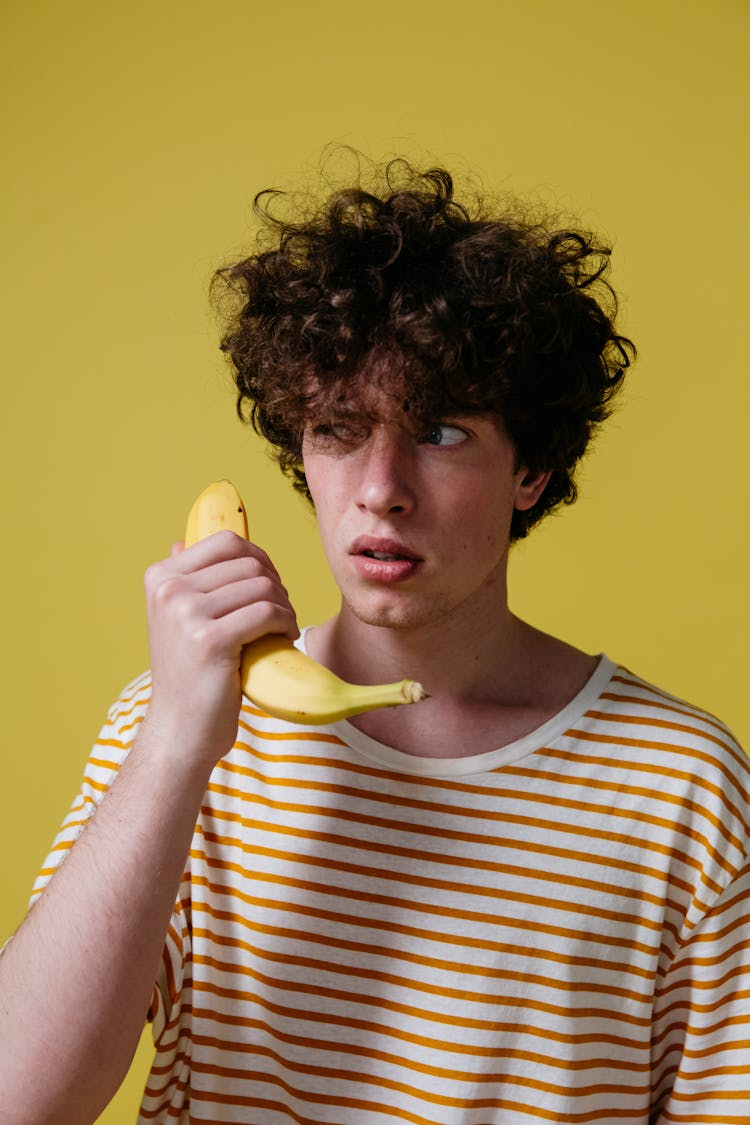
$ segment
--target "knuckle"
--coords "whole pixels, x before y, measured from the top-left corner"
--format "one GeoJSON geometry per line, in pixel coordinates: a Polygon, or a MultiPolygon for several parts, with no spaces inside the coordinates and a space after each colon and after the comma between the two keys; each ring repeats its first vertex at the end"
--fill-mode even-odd
{"type": "Polygon", "coordinates": [[[154,585],[152,589],[152,600],[157,609],[165,609],[172,606],[179,601],[183,586],[179,577],[172,575],[160,578],[154,585]]]}
{"type": "Polygon", "coordinates": [[[210,651],[212,636],[212,632],[208,621],[199,621],[194,624],[191,629],[189,638],[190,644],[200,651],[210,651]]]}
{"type": "Polygon", "coordinates": [[[155,562],[148,566],[144,573],[144,582],[147,589],[154,589],[160,581],[163,571],[163,561],[155,562]]]}
{"type": "Polygon", "coordinates": [[[254,579],[254,593],[258,602],[270,602],[276,599],[277,595],[277,586],[269,576],[261,575],[254,579]]]}
{"type": "Polygon", "coordinates": [[[248,541],[230,529],[223,529],[215,534],[214,541],[222,557],[234,557],[246,554],[250,547],[248,541]]]}
{"type": "Polygon", "coordinates": [[[254,549],[257,560],[264,568],[274,570],[273,565],[267,553],[261,548],[256,546],[254,549]]]}
{"type": "Polygon", "coordinates": [[[238,569],[237,573],[246,581],[253,584],[253,589],[265,589],[264,584],[272,581],[272,577],[260,561],[256,558],[250,556],[242,560],[242,565],[238,569]]]}
{"type": "Polygon", "coordinates": [[[234,532],[227,528],[215,532],[214,542],[217,546],[230,547],[234,547],[235,541],[241,539],[234,532]]]}

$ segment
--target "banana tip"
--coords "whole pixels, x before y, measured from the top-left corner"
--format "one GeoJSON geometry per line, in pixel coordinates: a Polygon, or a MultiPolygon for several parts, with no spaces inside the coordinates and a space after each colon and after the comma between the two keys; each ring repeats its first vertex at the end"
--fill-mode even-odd
{"type": "Polygon", "coordinates": [[[419,682],[408,680],[404,682],[404,692],[407,702],[412,703],[422,701],[430,696],[419,682]]]}

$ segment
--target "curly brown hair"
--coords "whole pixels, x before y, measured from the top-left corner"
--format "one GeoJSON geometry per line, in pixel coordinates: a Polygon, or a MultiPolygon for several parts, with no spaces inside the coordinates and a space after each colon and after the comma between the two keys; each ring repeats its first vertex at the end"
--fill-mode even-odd
{"type": "Polygon", "coordinates": [[[636,351],[631,341],[615,332],[616,297],[606,277],[611,250],[589,233],[555,228],[548,218],[530,217],[519,203],[489,215],[480,201],[470,209],[455,199],[452,175],[441,167],[419,172],[400,158],[386,164],[378,191],[358,186],[338,190],[294,220],[275,216],[274,209],[285,193],[272,190],[259,193],[253,205],[263,227],[257,252],[216,272],[213,291],[231,302],[221,346],[233,364],[238,413],[269,441],[281,466],[309,499],[302,461],[302,438],[306,420],[350,399],[363,372],[379,372],[396,387],[411,418],[428,426],[452,415],[490,412],[500,417],[515,447],[518,463],[531,471],[551,471],[550,481],[532,510],[514,513],[510,538],[519,540],[549,511],[576,498],[574,471],[598,425],[609,415],[612,400],[636,351]]]}

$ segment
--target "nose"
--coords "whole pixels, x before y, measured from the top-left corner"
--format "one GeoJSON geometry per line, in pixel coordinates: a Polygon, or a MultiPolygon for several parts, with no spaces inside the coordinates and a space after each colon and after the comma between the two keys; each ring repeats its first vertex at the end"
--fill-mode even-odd
{"type": "Polygon", "coordinates": [[[415,504],[416,466],[408,435],[395,426],[379,425],[373,429],[366,444],[361,448],[356,492],[357,506],[363,511],[368,511],[377,516],[410,512],[415,504]]]}

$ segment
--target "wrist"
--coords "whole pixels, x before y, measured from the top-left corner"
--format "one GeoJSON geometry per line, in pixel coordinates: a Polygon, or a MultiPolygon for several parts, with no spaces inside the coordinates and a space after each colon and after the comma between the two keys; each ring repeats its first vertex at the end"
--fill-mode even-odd
{"type": "Polygon", "coordinates": [[[174,716],[150,705],[132,749],[131,753],[136,753],[139,759],[148,760],[150,770],[163,770],[175,785],[184,784],[198,786],[203,793],[215,765],[231,746],[225,748],[224,743],[212,737],[208,738],[183,716],[174,716]]]}

